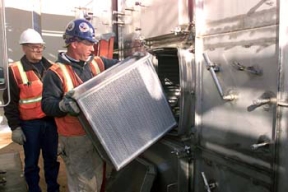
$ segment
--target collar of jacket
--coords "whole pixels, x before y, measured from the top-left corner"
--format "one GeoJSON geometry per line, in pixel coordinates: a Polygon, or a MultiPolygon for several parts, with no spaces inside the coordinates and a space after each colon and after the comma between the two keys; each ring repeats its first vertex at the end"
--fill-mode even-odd
{"type": "Polygon", "coordinates": [[[87,61],[86,62],[82,61],[78,61],[74,60],[68,58],[65,53],[59,53],[57,62],[68,65],[70,65],[74,68],[82,69],[85,65],[89,63],[94,59],[94,55],[91,55],[87,61]]]}
{"type": "MultiPolygon", "coordinates": [[[[20,59],[22,60],[20,60],[23,66],[24,71],[34,70],[33,69],[32,64],[29,62],[25,55],[20,59]]],[[[43,56],[40,62],[42,62],[42,63],[46,70],[47,69],[52,65],[46,58],[45,58],[43,56]]]]}

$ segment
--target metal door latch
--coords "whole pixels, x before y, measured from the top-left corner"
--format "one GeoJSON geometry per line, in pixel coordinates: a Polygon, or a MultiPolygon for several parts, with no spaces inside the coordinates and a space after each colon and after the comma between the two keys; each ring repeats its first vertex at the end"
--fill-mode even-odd
{"type": "Polygon", "coordinates": [[[288,107],[288,103],[283,101],[279,101],[278,100],[277,105],[283,107],[288,107]]]}
{"type": "Polygon", "coordinates": [[[215,183],[208,183],[207,179],[204,172],[201,172],[202,177],[204,182],[205,188],[207,191],[207,192],[211,192],[211,189],[213,189],[217,187],[217,183],[213,182],[215,183]]]}
{"type": "Polygon", "coordinates": [[[247,111],[251,112],[252,111],[261,106],[263,106],[265,110],[269,110],[273,104],[277,103],[277,100],[274,93],[270,91],[267,91],[263,93],[258,99],[254,100],[253,99],[252,105],[251,105],[247,107],[247,111]]]}
{"type": "Polygon", "coordinates": [[[272,144],[269,142],[262,142],[264,143],[260,143],[251,145],[251,149],[254,150],[258,149],[258,148],[266,146],[272,144]]]}
{"type": "Polygon", "coordinates": [[[267,110],[272,106],[270,105],[275,105],[283,107],[288,107],[288,103],[284,101],[278,101],[275,94],[274,93],[270,91],[267,91],[263,93],[258,99],[254,100],[252,105],[248,106],[247,110],[250,111],[252,111],[258,107],[263,106],[267,110]]]}
{"type": "Polygon", "coordinates": [[[262,69],[261,69],[256,65],[247,67],[240,64],[239,62],[235,61],[232,64],[240,71],[245,71],[249,73],[254,75],[258,75],[261,76],[262,74],[262,69]]]}
{"type": "Polygon", "coordinates": [[[205,53],[203,53],[203,55],[206,65],[207,68],[210,72],[215,83],[219,93],[222,99],[226,101],[230,101],[234,100],[238,98],[238,95],[235,93],[231,91],[227,93],[229,94],[224,94],[222,88],[216,75],[215,70],[213,66],[214,66],[210,60],[207,54],[205,53]]]}
{"type": "Polygon", "coordinates": [[[269,137],[265,135],[261,135],[259,138],[257,143],[256,144],[252,144],[251,147],[252,150],[255,150],[262,147],[268,147],[268,145],[272,145],[274,143],[270,140],[272,139],[267,138],[269,137]]]}

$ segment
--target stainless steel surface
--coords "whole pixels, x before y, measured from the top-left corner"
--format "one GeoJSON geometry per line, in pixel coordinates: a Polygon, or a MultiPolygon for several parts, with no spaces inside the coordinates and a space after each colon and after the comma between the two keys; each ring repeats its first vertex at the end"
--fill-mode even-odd
{"type": "Polygon", "coordinates": [[[178,138],[174,137],[165,137],[157,142],[140,155],[142,157],[155,165],[157,172],[157,176],[153,188],[152,192],[190,192],[190,182],[189,177],[192,170],[194,160],[192,160],[193,152],[192,154],[191,149],[189,146],[189,140],[183,141],[178,138]]]}
{"type": "Polygon", "coordinates": [[[149,38],[163,35],[171,33],[174,29],[180,26],[185,25],[189,25],[190,21],[189,16],[189,9],[188,4],[189,6],[188,0],[165,0],[167,1],[159,0],[155,0],[153,1],[146,1],[146,6],[141,8],[141,12],[140,23],[142,30],[142,34],[145,38],[149,38]]]}
{"type": "Polygon", "coordinates": [[[288,103],[279,101],[280,102],[277,102],[278,105],[284,107],[288,107],[288,103]]]}
{"type": "Polygon", "coordinates": [[[264,143],[254,144],[251,146],[252,150],[255,150],[259,148],[259,147],[263,147],[268,145],[272,143],[265,142],[264,143]]]}
{"type": "Polygon", "coordinates": [[[106,186],[107,186],[105,191],[108,192],[118,192],[116,191],[123,192],[151,192],[151,190],[157,174],[157,171],[155,165],[150,162],[147,161],[142,158],[137,158],[134,160],[122,169],[119,171],[113,171],[110,176],[110,178],[107,183],[106,186]]]}
{"type": "MultiPolygon", "coordinates": [[[[254,24],[259,27],[249,30],[246,25],[238,26],[234,30],[227,33],[224,26],[239,22],[243,19],[252,19],[242,12],[251,9],[255,6],[253,3],[243,3],[241,1],[225,3],[225,8],[231,7],[236,11],[227,11],[217,6],[220,1],[216,1],[208,5],[204,0],[205,8],[203,11],[207,14],[205,20],[206,26],[203,33],[203,48],[213,62],[221,65],[221,74],[218,72],[218,80],[224,88],[238,91],[238,99],[228,103],[222,101],[217,94],[217,90],[209,74],[206,70],[196,78],[201,78],[202,84],[202,91],[199,90],[197,94],[199,94],[197,104],[201,109],[197,112],[201,117],[201,141],[201,145],[205,147],[223,154],[230,156],[230,150],[237,152],[236,157],[248,162],[251,160],[242,157],[242,155],[250,155],[259,160],[257,164],[271,168],[270,164],[273,158],[273,149],[264,155],[254,154],[250,154],[250,146],[258,141],[260,136],[266,135],[272,140],[274,140],[275,126],[275,104],[265,110],[259,107],[251,111],[247,111],[253,100],[257,100],[266,92],[270,92],[275,95],[277,91],[277,80],[278,76],[277,61],[278,56],[276,47],[277,43],[276,38],[277,34],[276,21],[273,22],[265,18],[259,21],[255,19],[254,24]],[[259,65],[264,72],[261,76],[245,74],[235,69],[232,64],[235,60],[245,66],[259,65]],[[247,45],[260,40],[267,36],[274,37],[274,41],[266,45],[260,44],[252,46],[242,46],[244,37],[247,45]],[[217,23],[221,23],[220,28],[215,29],[217,23]],[[213,10],[213,14],[208,14],[212,12],[208,12],[213,10]],[[213,36],[210,35],[214,29],[213,36]],[[262,26],[263,22],[266,25],[262,26]]],[[[258,11],[262,10],[271,16],[276,15],[276,3],[271,6],[266,4],[261,7],[254,16],[258,19],[258,11]]]]}
{"type": "MultiPolygon", "coordinates": [[[[121,59],[132,55],[135,50],[140,49],[146,42],[141,40],[150,39],[150,44],[154,36],[158,40],[158,37],[168,35],[172,36],[171,40],[166,38],[166,44],[174,38],[183,39],[184,34],[188,33],[191,23],[192,1],[186,0],[165,0],[167,1],[159,0],[151,0],[138,2],[134,0],[125,0],[123,1],[118,1],[118,9],[117,13],[121,13],[121,15],[117,14],[116,19],[114,23],[118,26],[119,44],[119,54],[121,59]]],[[[154,48],[156,47],[154,41],[153,43],[154,48]]]]}
{"type": "MultiPolygon", "coordinates": [[[[173,48],[165,47],[153,50],[153,55],[155,55],[157,73],[162,84],[164,91],[176,120],[178,121],[178,128],[173,130],[173,134],[181,135],[189,133],[194,125],[194,116],[193,116],[195,109],[195,72],[196,72],[194,60],[194,55],[189,50],[178,48],[173,48]]],[[[172,134],[171,132],[168,134],[172,134]]]]}
{"type": "MultiPolygon", "coordinates": [[[[216,1],[199,0],[195,11],[196,35],[195,59],[197,71],[196,108],[196,139],[202,151],[206,150],[227,160],[219,165],[214,161],[213,157],[206,161],[206,157],[199,161],[195,173],[199,174],[195,182],[199,182],[201,177],[199,172],[204,171],[207,179],[215,179],[219,185],[214,191],[231,191],[235,192],[246,191],[275,191],[277,172],[275,168],[277,156],[277,139],[278,129],[276,124],[278,116],[276,95],[278,91],[279,81],[278,23],[279,5],[276,1],[261,1],[257,2],[236,0],[228,1],[214,0],[216,1]],[[209,55],[210,60],[220,67],[220,72],[211,77],[204,64],[203,53],[209,55]],[[226,95],[223,90],[231,90],[237,94],[237,100],[227,102],[220,97],[221,93],[226,95]],[[242,176],[249,167],[255,171],[248,175],[251,180],[259,180],[259,188],[242,176]],[[233,162],[238,165],[230,170],[222,167],[233,162]],[[260,176],[264,171],[267,175],[264,182],[260,176]],[[220,86],[215,86],[213,78],[218,80],[220,86]],[[261,139],[265,137],[269,140],[269,144],[261,139]]],[[[195,191],[204,191],[203,186],[199,188],[195,191]]],[[[202,157],[204,153],[198,153],[202,157]]]]}
{"type": "Polygon", "coordinates": [[[205,53],[203,53],[203,55],[206,65],[207,68],[210,72],[217,88],[221,98],[224,100],[229,101],[233,101],[231,100],[237,99],[237,95],[233,94],[231,94],[225,95],[221,86],[215,72],[215,67],[210,60],[207,54],[205,53]]]}
{"type": "Polygon", "coordinates": [[[287,106],[288,92],[288,48],[288,28],[287,11],[286,7],[288,6],[288,0],[278,0],[279,6],[279,29],[278,33],[279,37],[279,64],[278,68],[279,76],[279,84],[277,98],[279,106],[277,115],[279,117],[276,123],[277,142],[275,143],[275,147],[277,147],[276,154],[277,154],[276,159],[276,163],[275,168],[277,172],[275,181],[278,185],[276,190],[279,192],[286,192],[288,188],[288,184],[287,180],[288,174],[287,175],[288,165],[288,155],[287,151],[288,145],[288,138],[287,140],[288,131],[287,126],[288,128],[288,110],[287,106]]]}
{"type": "Polygon", "coordinates": [[[192,53],[188,50],[181,49],[177,49],[177,54],[179,61],[180,89],[181,87],[180,96],[180,112],[179,116],[180,116],[178,128],[178,133],[179,135],[191,132],[191,128],[193,127],[195,122],[193,114],[195,113],[195,90],[196,78],[195,73],[196,75],[196,69],[194,57],[194,54],[192,53]]]}
{"type": "Polygon", "coordinates": [[[158,77],[151,61],[152,56],[149,54],[142,57],[132,57],[125,60],[85,83],[75,88],[73,97],[75,98],[88,122],[90,126],[85,125],[86,129],[90,129],[89,133],[95,135],[101,144],[117,171],[130,162],[146,149],[162,137],[163,135],[176,126],[176,122],[164,94],[158,77]]]}
{"type": "Polygon", "coordinates": [[[96,37],[98,37],[104,34],[113,32],[112,16],[112,12],[113,2],[111,1],[105,1],[105,3],[101,3],[101,5],[99,5],[99,0],[93,0],[91,1],[84,6],[86,6],[86,10],[82,10],[82,14],[87,14],[92,13],[91,17],[92,17],[91,23],[95,28],[96,37]]]}
{"type": "Polygon", "coordinates": [[[212,151],[202,150],[201,155],[197,153],[197,158],[195,161],[197,171],[193,178],[195,183],[195,187],[191,191],[203,192],[207,192],[208,188],[213,192],[277,192],[272,190],[273,182],[271,179],[272,173],[271,171],[265,171],[265,169],[258,169],[252,166],[248,166],[240,161],[234,160],[231,158],[222,156],[212,151]],[[203,180],[202,172],[205,173],[207,184],[203,180]]]}
{"type": "Polygon", "coordinates": [[[219,93],[222,98],[224,95],[222,88],[217,78],[216,74],[214,70],[213,65],[210,60],[206,53],[203,53],[203,55],[207,69],[209,70],[215,83],[219,93]]]}

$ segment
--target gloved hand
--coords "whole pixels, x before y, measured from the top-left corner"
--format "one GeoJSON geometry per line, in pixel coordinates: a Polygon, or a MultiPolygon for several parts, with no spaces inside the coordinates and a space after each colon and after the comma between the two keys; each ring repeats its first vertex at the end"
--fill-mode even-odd
{"type": "Polygon", "coordinates": [[[80,110],[75,100],[71,97],[73,93],[74,92],[68,92],[64,95],[63,99],[59,102],[59,107],[62,112],[66,112],[72,116],[76,116],[79,115],[80,111],[80,110]]]}
{"type": "Polygon", "coordinates": [[[12,131],[12,141],[19,144],[19,145],[23,145],[24,143],[25,141],[26,143],[26,138],[21,128],[22,127],[17,127],[16,129],[12,131]]]}
{"type": "Polygon", "coordinates": [[[59,141],[58,142],[57,155],[62,155],[64,152],[64,148],[63,144],[59,141]]]}
{"type": "Polygon", "coordinates": [[[133,53],[133,56],[136,57],[142,57],[146,56],[148,52],[144,50],[142,51],[138,51],[133,53]]]}

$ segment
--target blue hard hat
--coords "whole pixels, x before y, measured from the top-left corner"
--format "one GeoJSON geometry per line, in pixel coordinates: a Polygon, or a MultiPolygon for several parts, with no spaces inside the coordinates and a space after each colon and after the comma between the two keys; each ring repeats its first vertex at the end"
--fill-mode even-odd
{"type": "Polygon", "coordinates": [[[63,36],[64,39],[66,44],[70,44],[72,42],[77,40],[78,39],[82,40],[86,40],[90,42],[96,43],[97,41],[95,38],[95,32],[94,28],[91,23],[84,19],[76,19],[74,20],[69,22],[66,28],[65,32],[63,36]]]}

